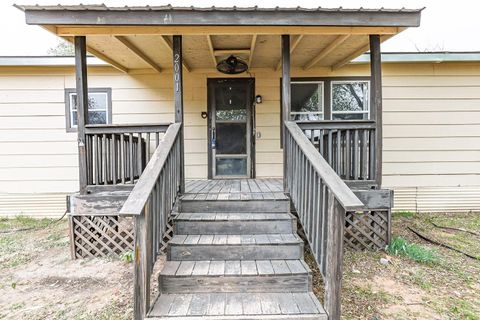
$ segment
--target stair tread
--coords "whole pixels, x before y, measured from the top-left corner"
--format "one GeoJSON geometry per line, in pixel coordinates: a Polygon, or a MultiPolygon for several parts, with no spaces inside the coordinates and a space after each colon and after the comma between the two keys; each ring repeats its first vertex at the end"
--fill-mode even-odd
{"type": "Polygon", "coordinates": [[[235,317],[242,316],[241,319],[270,319],[283,319],[301,319],[307,315],[315,315],[319,317],[310,319],[326,319],[325,311],[312,292],[288,293],[205,293],[183,294],[163,294],[158,297],[154,305],[147,318],[163,317],[168,318],[180,318],[184,317],[190,319],[194,316],[212,319],[240,319],[235,317]]]}
{"type": "Polygon", "coordinates": [[[175,218],[176,221],[247,221],[270,220],[292,220],[293,216],[288,213],[242,213],[244,212],[236,213],[217,213],[213,212],[211,213],[207,212],[203,213],[191,213],[183,212],[178,215],[175,218]]]}
{"type": "Polygon", "coordinates": [[[287,234],[244,234],[234,235],[230,234],[226,235],[222,234],[210,235],[175,235],[169,242],[170,245],[242,245],[284,245],[304,243],[302,240],[297,234],[289,233],[287,234]]]}
{"type": "Polygon", "coordinates": [[[287,260],[282,259],[278,260],[228,260],[224,261],[220,260],[216,261],[207,260],[199,261],[166,261],[165,265],[160,274],[162,276],[215,276],[276,276],[285,275],[306,274],[310,274],[310,269],[303,260],[297,259],[287,260]]]}

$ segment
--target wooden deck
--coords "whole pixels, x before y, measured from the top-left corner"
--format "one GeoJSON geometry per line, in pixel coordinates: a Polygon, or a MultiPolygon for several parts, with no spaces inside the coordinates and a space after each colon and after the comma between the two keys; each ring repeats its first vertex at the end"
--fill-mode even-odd
{"type": "Polygon", "coordinates": [[[275,200],[273,199],[282,200],[288,199],[283,192],[283,179],[232,179],[230,180],[190,180],[186,182],[185,194],[183,197],[184,200],[275,200]]]}

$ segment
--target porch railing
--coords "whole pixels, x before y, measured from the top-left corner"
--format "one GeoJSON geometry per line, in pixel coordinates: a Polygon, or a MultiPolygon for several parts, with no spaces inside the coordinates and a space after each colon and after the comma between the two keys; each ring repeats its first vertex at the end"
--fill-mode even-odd
{"type": "MultiPolygon", "coordinates": [[[[346,214],[363,208],[363,204],[337,174],[309,140],[305,134],[304,130],[319,130],[314,126],[302,129],[294,122],[286,121],[285,126],[286,177],[286,185],[292,201],[295,207],[304,230],[308,241],[325,283],[325,294],[324,305],[330,319],[340,319],[341,284],[343,259],[343,239],[346,214]]],[[[320,130],[327,130],[327,134],[329,145],[333,145],[333,126],[320,130]]]]}
{"type": "Polygon", "coordinates": [[[360,121],[328,121],[306,122],[296,122],[307,137],[324,158],[341,178],[345,180],[355,180],[374,181],[376,177],[375,167],[376,159],[375,140],[376,126],[374,121],[366,120],[360,121]]]}
{"type": "Polygon", "coordinates": [[[152,153],[158,145],[169,124],[143,124],[141,125],[87,125],[85,128],[87,184],[89,186],[127,184],[133,184],[135,180],[139,178],[150,158],[152,153]]]}
{"type": "Polygon", "coordinates": [[[165,234],[173,206],[179,194],[181,183],[181,131],[182,123],[171,124],[162,139],[157,145],[156,149],[142,174],[138,180],[119,213],[120,215],[131,216],[135,217],[135,243],[134,292],[134,313],[135,319],[143,319],[151,307],[150,303],[151,299],[150,280],[155,263],[161,248],[163,236],[165,234]]]}

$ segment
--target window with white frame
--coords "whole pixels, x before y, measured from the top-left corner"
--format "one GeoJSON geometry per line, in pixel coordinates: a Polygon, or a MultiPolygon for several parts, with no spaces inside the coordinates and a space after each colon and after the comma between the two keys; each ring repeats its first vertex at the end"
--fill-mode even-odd
{"type": "Polygon", "coordinates": [[[365,120],[369,118],[369,81],[331,81],[331,111],[333,120],[365,120]]]}
{"type": "MultiPolygon", "coordinates": [[[[93,88],[89,89],[88,98],[88,124],[111,124],[111,88],[93,88]]],[[[67,131],[75,131],[77,126],[77,95],[75,89],[65,89],[66,107],[66,119],[67,131]]]]}
{"type": "Polygon", "coordinates": [[[291,82],[291,106],[290,119],[296,121],[323,120],[324,116],[324,85],[323,81],[307,82],[308,81],[291,82]]]}

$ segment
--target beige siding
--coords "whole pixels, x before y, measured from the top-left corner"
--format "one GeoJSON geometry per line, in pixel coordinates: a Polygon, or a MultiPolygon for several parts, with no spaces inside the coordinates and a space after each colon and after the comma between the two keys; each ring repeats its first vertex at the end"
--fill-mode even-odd
{"type": "MultiPolygon", "coordinates": [[[[384,64],[384,186],[395,189],[395,208],[399,210],[438,211],[480,210],[480,64],[444,63],[440,64],[384,64]]],[[[21,214],[52,216],[63,214],[65,207],[65,195],[76,192],[78,185],[76,134],[65,131],[64,88],[74,87],[74,79],[71,68],[0,68],[0,214],[14,215],[21,214]]],[[[172,75],[147,72],[125,75],[108,68],[90,69],[89,87],[112,87],[113,123],[172,122],[173,118],[172,75]]],[[[264,102],[256,107],[256,131],[262,136],[256,140],[256,177],[282,177],[282,153],[279,140],[280,130],[280,73],[269,70],[254,70],[256,93],[262,95],[264,102]]],[[[212,71],[185,73],[185,130],[186,174],[189,179],[207,178],[207,121],[201,118],[201,112],[207,110],[207,78],[220,76],[212,71]]],[[[351,65],[334,73],[325,69],[317,69],[306,72],[294,70],[292,76],[330,76],[369,75],[368,65],[351,65]]]]}

